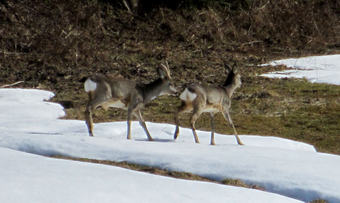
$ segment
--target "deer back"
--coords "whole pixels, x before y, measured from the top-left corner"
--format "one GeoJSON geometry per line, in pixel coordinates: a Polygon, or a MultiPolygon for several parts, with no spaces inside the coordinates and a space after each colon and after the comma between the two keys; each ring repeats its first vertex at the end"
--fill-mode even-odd
{"type": "Polygon", "coordinates": [[[90,97],[91,100],[95,100],[99,103],[100,101],[104,103],[104,102],[108,102],[110,100],[120,100],[124,103],[126,104],[128,103],[130,99],[132,94],[135,94],[136,90],[136,83],[133,81],[120,78],[111,77],[105,76],[101,74],[96,74],[92,76],[91,76],[85,81],[84,85],[85,91],[89,93],[90,97]]]}
{"type": "Polygon", "coordinates": [[[111,88],[109,83],[108,83],[106,78],[104,75],[98,74],[96,74],[91,76],[85,81],[84,86],[85,91],[89,93],[90,97],[91,100],[95,99],[104,101],[111,98],[112,96],[111,88]]]}
{"type": "Polygon", "coordinates": [[[127,100],[132,94],[136,94],[136,82],[131,80],[124,79],[118,78],[111,78],[107,81],[111,88],[112,97],[117,98],[123,100],[127,100]]]}

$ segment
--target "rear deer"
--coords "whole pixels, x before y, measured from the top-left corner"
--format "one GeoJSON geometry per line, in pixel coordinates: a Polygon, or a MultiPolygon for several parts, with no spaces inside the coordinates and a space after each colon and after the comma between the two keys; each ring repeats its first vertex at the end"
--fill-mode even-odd
{"type": "Polygon", "coordinates": [[[89,135],[93,137],[93,123],[92,114],[97,107],[102,107],[105,111],[110,107],[123,109],[127,110],[127,139],[131,139],[131,118],[133,114],[138,119],[140,124],[143,128],[149,140],[152,141],[152,138],[147,128],[141,113],[141,109],[152,100],[162,95],[173,95],[176,93],[176,89],[171,85],[170,80],[171,79],[169,65],[165,65],[161,64],[161,68],[158,69],[159,78],[148,84],[139,85],[135,81],[119,78],[105,76],[100,74],[96,74],[88,78],[84,83],[84,87],[89,96],[89,100],[85,112],[86,123],[88,128],[89,135]]]}
{"type": "Polygon", "coordinates": [[[235,90],[241,86],[241,77],[239,73],[236,73],[231,69],[225,82],[223,86],[211,86],[195,84],[192,84],[186,87],[184,91],[180,94],[180,98],[182,101],[182,105],[180,106],[175,114],[175,118],[176,128],[174,135],[174,139],[177,139],[179,132],[179,113],[192,112],[191,120],[190,121],[192,130],[194,137],[196,143],[200,143],[196,132],[195,125],[196,120],[198,119],[203,112],[209,112],[211,120],[211,140],[210,144],[215,146],[214,131],[214,114],[218,112],[222,113],[226,121],[228,121],[232,128],[233,128],[235,137],[239,145],[243,145],[238,135],[230,116],[229,111],[231,104],[231,98],[235,90]]]}

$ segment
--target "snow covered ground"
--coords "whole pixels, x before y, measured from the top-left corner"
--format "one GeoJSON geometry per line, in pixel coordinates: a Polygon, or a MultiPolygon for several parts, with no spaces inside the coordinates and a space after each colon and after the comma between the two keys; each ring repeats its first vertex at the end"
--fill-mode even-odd
{"type": "MultiPolygon", "coordinates": [[[[31,202],[68,202],[72,203],[79,202],[143,202],[147,203],[158,202],[193,202],[197,203],[235,202],[258,202],[271,203],[300,202],[300,201],[272,193],[256,190],[204,182],[183,180],[153,175],[110,166],[54,159],[32,154],[49,155],[64,155],[112,160],[143,160],[152,165],[160,165],[156,163],[166,158],[167,154],[162,155],[162,144],[172,144],[171,149],[163,149],[168,151],[172,150],[176,151],[177,159],[181,159],[180,153],[186,150],[184,146],[176,147],[176,143],[172,142],[167,138],[150,143],[145,141],[139,134],[135,141],[128,141],[121,134],[122,123],[101,124],[97,126],[99,135],[106,130],[110,130],[116,136],[109,136],[109,132],[94,138],[89,138],[83,121],[74,121],[60,120],[56,118],[65,115],[61,106],[53,103],[43,102],[43,99],[48,99],[54,94],[44,91],[16,89],[0,89],[0,121],[1,125],[0,148],[0,202],[12,203],[31,202]],[[155,153],[156,157],[152,157],[151,153],[155,153]]],[[[150,129],[155,132],[159,131],[161,137],[166,124],[158,124],[150,129]]],[[[310,146],[303,145],[301,150],[314,151],[310,146]]],[[[214,170],[214,166],[207,167],[207,172],[214,170]]],[[[170,157],[170,162],[176,162],[175,157],[170,157]]],[[[141,134],[137,128],[134,123],[134,130],[141,134]]],[[[288,142],[293,149],[296,144],[288,142]]],[[[186,166],[191,164],[190,157],[189,162],[186,166]]]]}
{"type": "Polygon", "coordinates": [[[325,56],[316,56],[300,58],[296,58],[288,59],[273,61],[266,65],[286,65],[287,67],[294,68],[293,70],[279,71],[261,75],[263,76],[273,78],[284,78],[288,77],[301,78],[305,78],[311,82],[322,83],[326,83],[331,84],[340,85],[340,55],[327,55],[325,56]]]}
{"type": "Polygon", "coordinates": [[[192,133],[190,129],[181,128],[179,140],[173,141],[174,125],[147,122],[151,135],[155,138],[155,142],[148,142],[142,129],[137,122],[133,122],[132,129],[133,140],[126,140],[126,122],[95,123],[95,137],[89,137],[84,121],[57,119],[65,114],[60,105],[43,101],[51,98],[53,93],[39,90],[9,89],[0,89],[0,192],[0,202],[143,202],[282,202],[299,202],[281,195],[305,201],[325,199],[332,203],[340,202],[340,156],[315,152],[314,146],[281,138],[250,135],[239,136],[246,146],[237,145],[234,136],[216,134],[216,146],[209,146],[210,132],[197,131],[202,144],[194,144],[192,133]],[[200,182],[174,179],[126,170],[116,167],[62,160],[57,160],[37,155],[60,155],[104,160],[123,161],[158,167],[169,170],[190,172],[216,180],[222,180],[226,178],[241,179],[247,183],[259,185],[265,188],[267,192],[200,182]]]}
{"type": "MultiPolygon", "coordinates": [[[[235,202],[244,202],[245,197],[252,202],[273,202],[261,198],[255,192],[253,197],[244,195],[244,189],[226,187],[196,182],[189,182],[194,187],[212,187],[208,190],[184,193],[179,187],[170,184],[190,184],[185,181],[178,183],[174,180],[137,173],[113,167],[102,166],[68,161],[54,160],[38,156],[21,153],[25,152],[42,155],[60,155],[118,161],[125,161],[158,167],[169,170],[190,172],[213,179],[220,180],[227,178],[233,178],[240,179],[248,183],[263,186],[268,191],[307,201],[321,198],[336,202],[340,202],[340,196],[338,189],[340,182],[340,157],[334,155],[319,153],[310,145],[280,138],[255,136],[240,136],[246,146],[238,146],[233,136],[216,135],[217,146],[209,146],[209,132],[198,131],[202,144],[194,144],[191,130],[182,128],[179,140],[175,142],[172,138],[174,126],[166,124],[148,123],[149,129],[156,141],[148,142],[142,129],[135,121],[132,126],[133,140],[126,140],[126,122],[99,123],[95,125],[95,137],[89,137],[84,121],[56,119],[64,114],[62,107],[56,104],[42,101],[51,97],[52,93],[44,91],[16,89],[0,89],[1,133],[0,139],[1,159],[2,166],[0,170],[1,182],[0,200],[9,199],[18,202],[29,197],[34,202],[40,198],[64,198],[60,194],[66,194],[66,201],[72,202],[78,198],[88,199],[91,190],[95,195],[93,200],[102,197],[104,201],[120,195],[122,201],[133,202],[138,198],[146,202],[151,201],[151,197],[142,195],[146,193],[145,188],[152,187],[152,193],[163,194],[157,198],[163,198],[164,194],[173,191],[166,188],[171,187],[183,193],[173,194],[177,198],[184,198],[185,202],[197,201],[197,194],[212,196],[211,203],[217,199],[223,202],[228,202],[228,198],[232,197],[235,202]],[[139,197],[125,195],[134,184],[140,184],[140,190],[139,197]],[[143,176],[125,183],[125,176],[143,176]],[[148,178],[157,179],[158,183],[147,182],[148,178]],[[217,192],[212,188],[220,188],[228,192],[217,192]],[[153,188],[156,184],[164,184],[168,186],[153,188]],[[17,150],[23,152],[15,152],[7,149],[17,150]],[[72,188],[76,188],[74,193],[70,192],[72,188]],[[51,188],[51,192],[47,192],[47,188],[51,188]],[[79,198],[80,193],[85,196],[79,198]],[[229,196],[228,191],[234,195],[229,196]],[[56,190],[58,194],[52,194],[56,190]],[[122,186],[118,187],[117,182],[122,186]]],[[[289,200],[278,200],[282,197],[272,197],[279,202],[288,202],[289,200]]],[[[206,198],[200,202],[207,202],[206,198]]]]}
{"type": "Polygon", "coordinates": [[[158,176],[115,167],[71,161],[58,160],[2,148],[0,148],[0,158],[1,162],[0,173],[1,180],[0,185],[0,202],[8,203],[15,202],[21,203],[25,202],[40,203],[61,203],[92,203],[110,203],[114,202],[125,203],[148,203],[157,202],[168,203],[181,202],[204,203],[209,202],[213,203],[220,202],[265,202],[269,203],[276,202],[281,202],[298,203],[299,201],[275,194],[254,190],[196,181],[189,181],[158,176]]]}

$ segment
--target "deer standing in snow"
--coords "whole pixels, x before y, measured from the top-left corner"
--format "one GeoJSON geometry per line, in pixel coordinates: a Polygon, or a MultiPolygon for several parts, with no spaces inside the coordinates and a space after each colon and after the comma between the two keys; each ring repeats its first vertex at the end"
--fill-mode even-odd
{"type": "Polygon", "coordinates": [[[182,101],[182,105],[180,106],[175,114],[175,118],[176,128],[174,135],[174,139],[177,139],[179,132],[179,113],[192,112],[191,120],[190,121],[192,130],[194,137],[196,143],[200,143],[196,132],[195,125],[196,120],[198,119],[203,112],[209,112],[211,120],[211,140],[210,144],[215,146],[214,131],[214,114],[218,112],[222,113],[226,121],[228,121],[231,127],[233,128],[235,137],[239,145],[243,145],[238,135],[231,118],[229,112],[231,105],[231,98],[235,90],[241,86],[241,77],[239,73],[235,73],[233,69],[227,68],[229,69],[229,73],[225,82],[223,86],[211,86],[195,84],[192,84],[186,87],[184,91],[180,94],[180,98],[182,101]]]}
{"type": "Polygon", "coordinates": [[[93,123],[92,114],[97,107],[102,107],[105,111],[110,107],[123,109],[127,110],[127,139],[131,139],[131,119],[132,115],[136,117],[143,128],[149,140],[152,141],[152,138],[147,128],[141,113],[141,109],[152,100],[162,95],[172,95],[176,93],[176,89],[171,85],[170,80],[171,78],[168,63],[166,63],[166,66],[162,64],[158,70],[159,78],[148,84],[139,85],[135,81],[119,78],[108,77],[100,74],[96,74],[90,77],[85,81],[84,86],[85,91],[88,93],[89,99],[85,113],[86,122],[90,136],[93,136],[93,123]]]}

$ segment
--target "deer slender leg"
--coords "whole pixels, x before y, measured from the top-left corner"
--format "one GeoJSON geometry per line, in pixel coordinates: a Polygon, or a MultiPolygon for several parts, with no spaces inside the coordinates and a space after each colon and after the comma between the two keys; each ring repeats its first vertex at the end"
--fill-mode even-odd
{"type": "Polygon", "coordinates": [[[147,136],[149,141],[152,141],[153,139],[150,134],[148,130],[145,122],[143,118],[140,110],[137,110],[134,115],[138,118],[139,122],[139,123],[143,128],[147,136]]]}
{"type": "Polygon", "coordinates": [[[196,132],[195,125],[196,120],[198,119],[202,112],[203,111],[197,110],[199,109],[194,109],[194,111],[191,118],[191,126],[194,137],[196,143],[199,143],[199,140],[196,132]]]}
{"type": "Polygon", "coordinates": [[[85,118],[89,134],[89,136],[93,136],[93,123],[92,114],[94,113],[92,113],[94,109],[93,109],[91,105],[87,105],[85,113],[85,118]]]}
{"type": "Polygon", "coordinates": [[[176,140],[179,134],[179,116],[180,110],[177,110],[175,113],[175,121],[176,127],[174,135],[174,139],[176,140]]]}
{"type": "Polygon", "coordinates": [[[187,110],[187,106],[186,106],[185,102],[182,102],[181,106],[179,107],[175,113],[175,119],[176,129],[174,135],[174,139],[178,139],[177,138],[179,134],[179,114],[185,112],[187,110]]]}
{"type": "Polygon", "coordinates": [[[234,130],[234,134],[238,144],[240,145],[244,145],[238,136],[238,134],[235,128],[232,120],[230,116],[229,111],[225,111],[224,110],[223,115],[226,121],[228,121],[230,125],[233,129],[234,130]]]}
{"type": "Polygon", "coordinates": [[[94,111],[102,102],[102,100],[98,99],[93,99],[92,100],[93,96],[90,92],[89,97],[89,101],[86,107],[85,113],[85,117],[87,128],[88,128],[89,136],[93,136],[93,120],[92,116],[94,111]]]}
{"type": "Polygon", "coordinates": [[[131,139],[131,118],[132,114],[136,114],[134,113],[138,105],[138,102],[136,96],[135,94],[130,100],[134,102],[130,102],[128,107],[127,114],[127,139],[131,139]]]}
{"type": "Polygon", "coordinates": [[[211,145],[215,145],[215,138],[214,133],[215,129],[214,128],[214,113],[210,113],[211,127],[211,142],[210,143],[211,145]]]}
{"type": "Polygon", "coordinates": [[[129,108],[128,110],[127,121],[127,139],[131,139],[131,121],[132,109],[129,108]]]}

